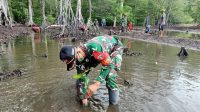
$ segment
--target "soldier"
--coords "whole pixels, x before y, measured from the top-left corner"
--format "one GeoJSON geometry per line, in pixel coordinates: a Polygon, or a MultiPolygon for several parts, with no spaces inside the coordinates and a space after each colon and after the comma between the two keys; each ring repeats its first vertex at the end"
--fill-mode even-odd
{"type": "Polygon", "coordinates": [[[94,92],[98,89],[101,83],[106,82],[106,87],[108,88],[109,98],[109,103],[113,105],[114,105],[118,104],[119,98],[119,88],[116,79],[118,75],[117,74],[121,67],[122,58],[123,50],[123,46],[119,39],[116,37],[105,35],[107,36],[101,36],[95,37],[87,42],[83,45],[76,47],[69,45],[63,46],[60,51],[60,60],[67,64],[67,70],[69,71],[75,68],[76,68],[78,74],[82,74],[78,80],[77,78],[76,86],[77,90],[77,94],[79,98],[83,105],[87,105],[88,104],[88,100],[87,99],[92,96],[94,92]],[[89,81],[88,76],[91,67],[95,67],[99,64],[103,65],[102,66],[101,72],[94,83],[88,86],[89,81]]]}

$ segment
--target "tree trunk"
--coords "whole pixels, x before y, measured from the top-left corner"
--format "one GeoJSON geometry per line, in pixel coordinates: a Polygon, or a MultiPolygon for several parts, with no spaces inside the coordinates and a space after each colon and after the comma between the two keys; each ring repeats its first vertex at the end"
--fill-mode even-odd
{"type": "Polygon", "coordinates": [[[46,26],[46,22],[45,9],[45,0],[41,0],[41,4],[42,12],[43,20],[42,25],[45,26],[46,26]]]}
{"type": "MultiPolygon", "coordinates": [[[[71,34],[73,35],[76,29],[76,28],[78,25],[77,26],[78,17],[75,17],[73,12],[71,4],[71,0],[60,0],[60,10],[59,15],[57,19],[57,24],[61,26],[62,28],[61,27],[61,32],[59,36],[63,36],[65,34],[69,35],[71,34]]],[[[77,7],[78,11],[77,9],[77,13],[76,15],[80,17],[79,9],[80,7],[79,8],[77,7]]],[[[79,1],[76,3],[79,4],[79,1]]],[[[81,17],[80,19],[82,20],[81,17]]],[[[78,6],[80,5],[76,5],[78,6]]]]}
{"type": "Polygon", "coordinates": [[[60,14],[61,16],[63,12],[62,12],[63,0],[60,0],[60,14]]]}
{"type": "MultiPolygon", "coordinates": [[[[120,6],[121,10],[122,12],[123,10],[124,0],[121,0],[120,6]]],[[[121,11],[120,18],[122,18],[122,13],[121,11]]]]}
{"type": "Polygon", "coordinates": [[[113,26],[115,29],[116,25],[116,17],[115,15],[114,20],[113,26]]]}
{"type": "Polygon", "coordinates": [[[91,0],[89,0],[89,17],[91,20],[91,15],[92,7],[91,0]]]}
{"type": "Polygon", "coordinates": [[[166,18],[166,25],[168,25],[169,18],[171,13],[171,5],[173,4],[169,5],[169,10],[167,11],[166,18]]]}
{"type": "Polygon", "coordinates": [[[83,21],[83,19],[81,11],[81,0],[78,0],[77,3],[76,17],[77,18],[79,23],[82,23],[83,21]]]}
{"type": "Polygon", "coordinates": [[[91,0],[88,0],[89,4],[89,16],[87,24],[87,27],[90,27],[92,25],[91,12],[92,8],[91,10],[91,0]]]}
{"type": "Polygon", "coordinates": [[[168,23],[170,15],[170,12],[168,12],[166,16],[166,23],[167,27],[169,24],[168,23]]]}
{"type": "Polygon", "coordinates": [[[31,26],[34,24],[33,19],[33,13],[32,4],[32,0],[28,0],[29,6],[29,20],[28,25],[32,25],[31,26]]]}
{"type": "Polygon", "coordinates": [[[10,11],[9,12],[8,0],[0,0],[0,7],[1,11],[0,9],[1,15],[0,13],[1,18],[0,18],[2,23],[4,24],[2,25],[6,25],[9,24],[12,28],[12,21],[10,11]],[[3,17],[2,15],[3,13],[3,17]]]}
{"type": "Polygon", "coordinates": [[[60,6],[60,10],[59,13],[57,17],[57,24],[60,25],[63,23],[63,0],[60,0],[60,2],[58,6],[59,8],[60,6]]]}

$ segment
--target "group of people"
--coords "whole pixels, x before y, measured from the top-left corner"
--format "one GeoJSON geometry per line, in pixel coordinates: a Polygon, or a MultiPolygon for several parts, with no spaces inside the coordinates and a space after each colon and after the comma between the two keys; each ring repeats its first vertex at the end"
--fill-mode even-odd
{"type": "Polygon", "coordinates": [[[121,21],[121,32],[125,32],[130,31],[133,29],[133,23],[131,19],[129,23],[128,24],[128,20],[126,15],[123,15],[121,21]]]}
{"type": "MultiPolygon", "coordinates": [[[[127,16],[125,15],[123,15],[120,22],[121,29],[120,27],[121,32],[125,32],[130,31],[133,29],[133,23],[131,19],[129,23],[128,24],[127,16]]],[[[101,26],[104,27],[106,26],[106,20],[104,17],[101,21],[101,26]]],[[[96,26],[100,25],[99,24],[97,20],[98,19],[95,19],[94,24],[96,26]]]]}
{"type": "MultiPolygon", "coordinates": [[[[163,8],[161,11],[161,15],[159,21],[156,22],[156,25],[158,25],[158,29],[160,33],[159,34],[160,37],[163,37],[164,33],[164,28],[166,24],[166,16],[165,11],[163,8]]],[[[150,18],[148,13],[148,16],[145,18],[144,23],[145,29],[145,33],[150,33],[150,35],[153,31],[151,29],[150,18]]]]}

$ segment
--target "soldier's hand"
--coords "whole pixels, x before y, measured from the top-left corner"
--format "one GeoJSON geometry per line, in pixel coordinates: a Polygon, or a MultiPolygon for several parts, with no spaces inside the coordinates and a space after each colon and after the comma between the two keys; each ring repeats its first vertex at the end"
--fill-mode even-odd
{"type": "Polygon", "coordinates": [[[92,92],[92,94],[99,88],[100,84],[100,83],[101,82],[97,81],[93,84],[89,85],[88,89],[92,92]]]}
{"type": "Polygon", "coordinates": [[[85,99],[87,99],[92,96],[95,91],[97,90],[100,85],[100,82],[98,81],[97,80],[94,84],[90,85],[89,86],[85,95],[85,99]]]}
{"type": "Polygon", "coordinates": [[[88,106],[88,99],[83,99],[82,102],[83,106],[88,106]]]}

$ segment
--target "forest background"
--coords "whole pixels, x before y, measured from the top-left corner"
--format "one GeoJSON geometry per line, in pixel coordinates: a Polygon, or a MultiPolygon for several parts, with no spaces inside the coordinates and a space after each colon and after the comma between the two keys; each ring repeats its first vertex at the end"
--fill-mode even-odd
{"type": "MultiPolygon", "coordinates": [[[[133,21],[134,24],[139,26],[143,25],[145,17],[149,15],[151,19],[150,20],[152,25],[156,24],[160,17],[161,10],[165,9],[167,20],[168,25],[179,24],[191,24],[200,25],[200,0],[91,0],[91,9],[92,17],[91,15],[92,20],[96,19],[100,22],[104,18],[106,19],[107,25],[113,25],[114,18],[119,25],[122,14],[127,16],[129,21],[133,21]]],[[[46,19],[49,24],[55,24],[57,20],[59,14],[60,4],[60,0],[8,0],[8,4],[10,11],[10,15],[15,23],[20,23],[25,24],[29,22],[29,2],[32,1],[33,23],[40,25],[43,23],[44,19],[44,12],[46,19]]],[[[89,0],[82,0],[81,10],[85,23],[89,15],[89,0]]],[[[71,0],[72,8],[75,14],[77,6],[77,0],[71,0]]]]}

